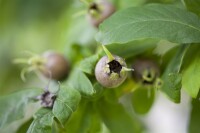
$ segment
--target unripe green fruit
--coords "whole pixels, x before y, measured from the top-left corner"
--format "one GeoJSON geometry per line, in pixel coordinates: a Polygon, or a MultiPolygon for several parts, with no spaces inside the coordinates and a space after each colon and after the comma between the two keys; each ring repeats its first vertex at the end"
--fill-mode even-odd
{"type": "Polygon", "coordinates": [[[68,75],[69,71],[70,67],[69,69],[69,64],[67,60],[65,59],[63,55],[53,52],[45,52],[42,57],[45,59],[44,67],[44,71],[43,69],[42,72],[46,77],[51,78],[55,80],[59,80],[58,81],[65,79],[68,75]]]}
{"type": "Polygon", "coordinates": [[[96,65],[95,70],[95,75],[98,82],[103,86],[107,88],[113,88],[117,87],[123,83],[127,76],[127,71],[125,71],[125,67],[127,66],[123,58],[122,58],[118,56],[114,56],[115,59],[111,61],[110,62],[107,56],[103,56],[98,62],[96,65]]]}
{"type": "Polygon", "coordinates": [[[156,80],[160,74],[160,70],[158,66],[154,61],[146,59],[139,59],[141,60],[137,60],[133,63],[132,68],[135,70],[132,73],[133,78],[137,81],[140,82],[142,82],[142,84],[147,85],[153,85],[156,80]]]}
{"type": "Polygon", "coordinates": [[[101,23],[107,18],[112,15],[115,11],[115,7],[110,3],[106,0],[102,0],[101,2],[97,3],[92,3],[89,8],[89,12],[88,16],[90,21],[92,25],[98,28],[99,24],[101,23]]]}

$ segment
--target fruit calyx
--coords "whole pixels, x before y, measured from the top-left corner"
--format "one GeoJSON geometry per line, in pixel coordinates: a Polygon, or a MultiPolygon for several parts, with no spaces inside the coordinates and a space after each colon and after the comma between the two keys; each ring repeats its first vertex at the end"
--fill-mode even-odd
{"type": "Polygon", "coordinates": [[[135,69],[130,69],[125,66],[124,65],[124,60],[116,56],[113,56],[107,48],[103,45],[102,46],[102,47],[108,58],[108,63],[107,63],[109,70],[109,74],[116,73],[120,76],[120,72],[123,70],[124,71],[132,71],[135,69]]]}
{"type": "Polygon", "coordinates": [[[100,10],[98,6],[98,4],[93,2],[94,3],[91,3],[89,7],[89,11],[92,10],[99,12],[100,12],[100,10]]]}
{"type": "Polygon", "coordinates": [[[53,93],[52,94],[49,90],[45,90],[43,94],[39,95],[36,99],[40,101],[41,101],[41,106],[44,107],[49,108],[53,108],[54,103],[57,97],[57,95],[53,93]]]}
{"type": "Polygon", "coordinates": [[[112,62],[106,63],[109,65],[110,73],[110,74],[114,72],[115,73],[121,74],[120,73],[121,69],[122,71],[122,66],[118,61],[114,60],[110,61],[112,62]]]}
{"type": "Polygon", "coordinates": [[[144,84],[148,84],[146,85],[150,84],[150,85],[154,83],[156,79],[156,73],[154,72],[155,71],[149,68],[148,68],[144,71],[143,72],[142,77],[143,81],[141,82],[144,84]]]}
{"type": "Polygon", "coordinates": [[[101,16],[101,12],[102,10],[99,5],[100,4],[94,2],[90,4],[88,9],[88,13],[94,18],[99,18],[101,16]]]}
{"type": "Polygon", "coordinates": [[[41,103],[44,107],[48,107],[52,108],[55,100],[56,99],[56,95],[51,93],[48,91],[46,91],[46,92],[42,94],[41,103]]]}

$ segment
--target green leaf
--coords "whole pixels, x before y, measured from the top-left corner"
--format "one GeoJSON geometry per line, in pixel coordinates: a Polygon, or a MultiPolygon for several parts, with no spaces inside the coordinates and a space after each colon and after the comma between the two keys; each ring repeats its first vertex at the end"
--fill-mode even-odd
{"type": "Polygon", "coordinates": [[[86,96],[90,96],[94,94],[95,92],[94,88],[93,88],[92,84],[88,78],[82,71],[78,69],[74,69],[72,73],[69,78],[68,82],[67,83],[70,87],[75,89],[79,91],[82,95],[86,96]]]}
{"type": "Polygon", "coordinates": [[[198,50],[195,55],[191,56],[190,54],[190,57],[192,57],[191,61],[189,65],[183,73],[183,77],[182,82],[183,88],[191,97],[196,98],[200,88],[200,75],[199,77],[200,73],[200,54],[198,50]]]}
{"type": "Polygon", "coordinates": [[[105,101],[103,99],[99,101],[98,106],[99,107],[98,109],[100,113],[102,119],[108,129],[109,129],[111,133],[138,133],[142,132],[141,126],[137,120],[132,118],[124,109],[122,105],[118,103],[113,104],[105,101]]]}
{"type": "Polygon", "coordinates": [[[187,9],[199,15],[200,17],[200,0],[184,0],[185,6],[186,4],[187,9]]]}
{"type": "Polygon", "coordinates": [[[117,12],[109,18],[103,22],[100,26],[100,30],[96,36],[96,40],[102,44],[123,43],[132,42],[130,41],[145,39],[150,38],[167,40],[176,43],[191,43],[200,42],[200,21],[199,17],[194,14],[184,10],[168,5],[154,4],[138,7],[134,7],[122,10],[117,12]]]}
{"type": "Polygon", "coordinates": [[[182,79],[180,74],[179,74],[181,67],[184,56],[189,47],[189,45],[181,45],[179,48],[179,49],[174,57],[170,62],[165,71],[162,77],[162,78],[164,82],[161,88],[162,91],[167,94],[168,97],[173,101],[177,103],[181,102],[180,101],[180,97],[181,83],[181,79],[182,79]]]}
{"type": "Polygon", "coordinates": [[[172,43],[168,41],[164,40],[160,40],[157,44],[156,48],[154,49],[154,53],[161,56],[165,55],[167,53],[172,49],[178,46],[179,45],[181,44],[173,43],[172,43]]]}
{"type": "MultiPolygon", "coordinates": [[[[94,39],[93,36],[96,32],[97,31],[94,27],[93,28],[90,24],[86,18],[85,20],[85,16],[79,16],[79,17],[67,19],[69,20],[67,21],[72,20],[70,24],[67,28],[67,33],[65,37],[67,42],[65,42],[69,45],[73,43],[77,43],[81,45],[86,45],[91,44],[91,43],[93,40],[94,39]]],[[[71,14],[70,18],[73,14],[73,13],[77,12],[77,10],[74,10],[71,14]]]]}
{"type": "Polygon", "coordinates": [[[60,89],[59,93],[54,103],[53,109],[53,113],[58,120],[59,120],[62,125],[66,125],[64,124],[66,123],[68,119],[71,115],[76,109],[78,105],[81,98],[81,97],[80,93],[76,90],[69,87],[62,86],[60,89]]]}
{"type": "Polygon", "coordinates": [[[99,55],[97,54],[95,55],[94,55],[85,59],[81,61],[79,66],[80,70],[81,70],[86,73],[93,75],[94,75],[94,70],[97,62],[99,58],[99,55]]]}
{"type": "Polygon", "coordinates": [[[71,61],[71,67],[72,69],[75,64],[76,66],[78,61],[79,63],[82,59],[83,61],[83,58],[90,56],[93,54],[88,47],[76,44],[72,44],[64,46],[66,47],[65,54],[65,58],[66,56],[69,61],[70,63],[71,61]]]}
{"type": "Polygon", "coordinates": [[[98,109],[97,111],[94,105],[96,103],[88,102],[82,102],[79,107],[77,111],[73,114],[71,118],[67,124],[66,128],[66,132],[75,133],[100,133],[101,129],[101,122],[100,118],[98,114],[98,109]]]}
{"type": "Polygon", "coordinates": [[[176,103],[180,103],[180,98],[181,82],[181,75],[176,73],[171,73],[169,74],[162,79],[164,79],[164,83],[161,89],[163,90],[161,91],[164,91],[169,98],[176,103]]]}
{"type": "Polygon", "coordinates": [[[51,133],[52,131],[52,126],[54,118],[54,116],[51,110],[52,109],[42,108],[39,110],[38,110],[34,116],[34,119],[27,132],[28,133],[51,133]]]}
{"type": "Polygon", "coordinates": [[[154,93],[155,93],[153,88],[147,88],[141,87],[139,88],[135,91],[133,92],[132,97],[131,99],[134,110],[136,113],[143,114],[147,113],[150,109],[154,101],[154,93]]]}
{"type": "Polygon", "coordinates": [[[188,131],[189,129],[189,133],[198,133],[200,128],[199,127],[200,112],[199,109],[200,111],[200,103],[199,98],[200,94],[198,97],[198,99],[193,99],[192,102],[192,107],[190,119],[189,126],[188,131]]]}
{"type": "Polygon", "coordinates": [[[23,118],[25,111],[25,109],[27,105],[31,100],[33,98],[41,93],[41,90],[39,89],[28,89],[23,91],[15,92],[15,93],[0,97],[0,128],[1,128],[14,121],[19,119],[23,118]]]}
{"type": "Polygon", "coordinates": [[[90,100],[95,100],[100,98],[104,93],[104,88],[99,82],[95,82],[93,85],[95,92],[95,94],[90,97],[90,100]]]}
{"type": "Polygon", "coordinates": [[[126,8],[132,6],[140,6],[144,4],[146,4],[144,3],[148,0],[117,0],[115,1],[117,5],[120,9],[126,8]]]}
{"type": "Polygon", "coordinates": [[[146,51],[147,50],[155,47],[157,42],[157,41],[151,39],[147,39],[145,40],[135,41],[124,44],[123,45],[119,44],[112,44],[107,46],[107,47],[111,53],[121,56],[124,58],[126,58],[134,56],[146,51]]]}

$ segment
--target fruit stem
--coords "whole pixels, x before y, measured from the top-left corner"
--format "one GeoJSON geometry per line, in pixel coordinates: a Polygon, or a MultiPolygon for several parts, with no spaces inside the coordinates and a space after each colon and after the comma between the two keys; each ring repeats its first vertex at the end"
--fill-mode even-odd
{"type": "Polygon", "coordinates": [[[133,71],[135,70],[130,68],[124,67],[123,66],[123,70],[128,71],[133,71]]]}
{"type": "Polygon", "coordinates": [[[107,48],[103,45],[102,44],[103,49],[107,56],[108,56],[109,62],[113,61],[115,58],[114,57],[107,48]]]}

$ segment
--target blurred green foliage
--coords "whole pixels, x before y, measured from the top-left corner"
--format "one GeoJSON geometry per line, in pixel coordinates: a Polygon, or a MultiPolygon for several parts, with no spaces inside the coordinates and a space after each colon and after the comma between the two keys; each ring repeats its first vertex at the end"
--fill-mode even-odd
{"type": "MultiPolygon", "coordinates": [[[[70,62],[73,69],[72,73],[68,81],[64,82],[69,85],[70,81],[75,83],[69,87],[79,88],[82,93],[88,91],[85,95],[92,93],[102,87],[91,78],[93,76],[92,69],[102,53],[94,38],[95,34],[98,30],[90,25],[85,14],[79,15],[83,12],[87,13],[86,5],[77,0],[0,0],[0,83],[0,95],[4,95],[14,91],[16,91],[26,87],[36,87],[43,88],[47,85],[34,74],[28,74],[26,83],[20,79],[20,72],[23,66],[13,64],[13,59],[23,56],[28,56],[23,52],[29,51],[40,54],[48,50],[53,50],[63,54],[70,62]],[[73,80],[79,78],[80,82],[73,86],[77,81],[73,80]],[[97,51],[98,54],[94,55],[97,51]]],[[[115,133],[125,131],[129,132],[134,131],[139,133],[143,131],[144,127],[136,118],[132,119],[120,103],[118,105],[116,97],[120,97],[123,94],[132,89],[135,84],[128,79],[121,87],[112,92],[109,90],[104,91],[104,97],[88,100],[84,97],[79,106],[78,109],[70,119],[68,125],[64,126],[70,131],[75,132],[90,132],[101,131],[104,133],[108,132],[106,126],[109,126],[111,131],[115,133]],[[83,123],[83,125],[77,125],[76,119],[77,120],[83,123]],[[105,106],[103,109],[101,105],[105,106]],[[104,124],[100,123],[102,120],[104,124]]],[[[130,42],[123,45],[117,44],[112,44],[107,47],[113,53],[127,58],[128,65],[130,66],[133,59],[143,57],[149,57],[159,61],[162,60],[161,71],[164,72],[167,65],[175,54],[178,48],[179,44],[170,45],[170,42],[158,42],[160,41],[149,39],[145,40],[130,42]],[[160,43],[162,45],[166,44],[165,47],[160,47],[160,43]],[[163,49],[167,49],[162,54],[163,49]],[[172,49],[172,51],[167,52],[172,49]]],[[[185,8],[180,0],[111,0],[118,10],[127,8],[131,6],[140,6],[151,3],[156,3],[173,4],[182,8],[185,8]]],[[[146,90],[133,98],[142,102],[132,103],[136,105],[135,109],[137,113],[144,113],[148,112],[153,103],[154,94],[150,99],[146,106],[136,106],[146,102],[142,97],[143,96],[148,99],[146,90]]],[[[195,127],[190,127],[191,131],[196,130],[197,119],[194,118],[200,114],[197,113],[197,100],[193,100],[193,104],[192,117],[191,121],[194,122],[195,127]]],[[[194,8],[191,3],[186,6],[189,10],[199,13],[199,10],[191,10],[194,8]]],[[[171,67],[174,71],[173,67],[180,64],[174,56],[174,63],[171,67]]],[[[49,119],[48,128],[51,128],[53,116],[50,115],[49,119]]],[[[56,131],[58,121],[52,128],[56,131]]],[[[17,132],[24,132],[22,127],[17,132]]],[[[50,110],[42,110],[42,113],[48,112],[50,110]]],[[[23,124],[24,128],[27,128],[26,122],[23,124]]],[[[182,54],[180,53],[176,55],[181,57],[182,59],[182,54]]],[[[180,87],[178,87],[178,95],[180,92],[180,87]]],[[[64,132],[67,130],[63,129],[59,132],[64,132]]],[[[187,4],[188,0],[185,0],[185,4],[187,4]]],[[[40,115],[40,110],[36,117],[40,115]]],[[[198,91],[198,82],[196,88],[198,91]]],[[[185,58],[189,58],[188,54],[185,58]]],[[[96,93],[100,95],[102,92],[96,93]]],[[[177,100],[179,103],[179,96],[177,100]]],[[[183,49],[182,52],[186,53],[183,49]]],[[[36,118],[36,121],[40,120],[36,118]]]]}
{"type": "MultiPolygon", "coordinates": [[[[58,1],[50,0],[0,0],[0,57],[1,61],[0,66],[1,70],[0,73],[0,86],[1,94],[15,90],[21,86],[25,86],[23,82],[19,79],[19,75],[21,68],[18,66],[13,64],[12,60],[17,57],[22,56],[24,51],[31,51],[39,54],[47,50],[52,49],[56,51],[60,52],[66,55],[69,60],[74,60],[73,53],[71,46],[75,44],[82,45],[86,45],[91,47],[92,52],[96,46],[94,39],[94,35],[97,30],[90,25],[86,19],[85,14],[75,17],[79,12],[86,11],[86,6],[78,0],[56,0],[58,1]]],[[[155,1],[151,0],[113,0],[112,2],[116,5],[118,9],[122,9],[131,6],[137,6],[142,5],[146,3],[157,2],[173,2],[176,0],[159,0],[155,1]]],[[[87,51],[85,56],[88,56],[87,51]]],[[[84,55],[85,53],[81,54],[84,55]]]]}

